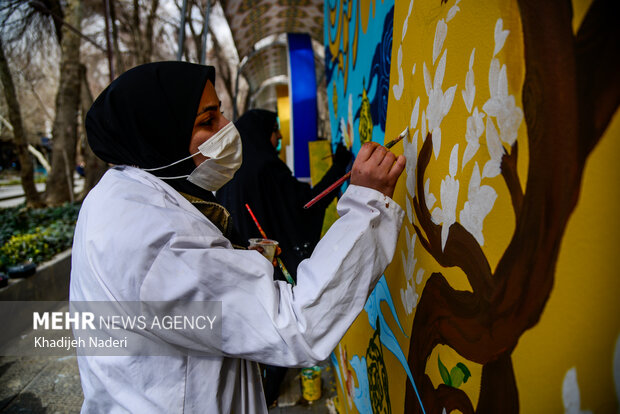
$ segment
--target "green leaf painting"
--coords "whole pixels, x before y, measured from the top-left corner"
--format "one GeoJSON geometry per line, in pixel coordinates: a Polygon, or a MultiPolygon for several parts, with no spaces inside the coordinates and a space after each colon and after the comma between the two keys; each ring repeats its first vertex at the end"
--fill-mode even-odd
{"type": "Polygon", "coordinates": [[[456,388],[460,387],[464,383],[466,383],[471,376],[471,372],[469,370],[464,364],[460,362],[455,365],[449,372],[445,365],[442,362],[438,354],[438,365],[441,377],[444,383],[449,386],[456,388]]]}
{"type": "Polygon", "coordinates": [[[449,373],[447,369],[441,361],[441,360],[438,354],[438,363],[440,374],[445,384],[449,386],[452,386],[451,378],[449,373]]]}
{"type": "Polygon", "coordinates": [[[463,371],[464,375],[463,382],[466,383],[469,378],[470,376],[471,378],[471,374],[469,370],[463,363],[459,362],[460,363],[457,363],[456,367],[460,368],[463,371]]]}

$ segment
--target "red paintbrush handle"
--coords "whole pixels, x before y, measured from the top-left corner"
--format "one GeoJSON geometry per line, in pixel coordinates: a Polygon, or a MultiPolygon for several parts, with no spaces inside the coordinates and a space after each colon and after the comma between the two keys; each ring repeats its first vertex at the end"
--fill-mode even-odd
{"type": "Polygon", "coordinates": [[[332,191],[336,188],[343,184],[344,182],[345,181],[349,179],[351,175],[351,171],[349,171],[349,172],[335,182],[315,197],[307,203],[304,207],[306,209],[310,207],[323,198],[332,191]]]}
{"type": "Polygon", "coordinates": [[[252,218],[263,238],[268,239],[268,238],[259,223],[253,212],[248,204],[246,202],[245,206],[252,218]]]}
{"type": "MultiPolygon", "coordinates": [[[[340,186],[343,182],[350,178],[352,172],[350,171],[342,177],[327,188],[307,203],[304,207],[305,210],[310,207],[323,198],[332,191],[336,188],[340,186]]],[[[404,138],[408,136],[408,129],[406,128],[397,138],[385,144],[385,148],[389,149],[404,138]]]]}

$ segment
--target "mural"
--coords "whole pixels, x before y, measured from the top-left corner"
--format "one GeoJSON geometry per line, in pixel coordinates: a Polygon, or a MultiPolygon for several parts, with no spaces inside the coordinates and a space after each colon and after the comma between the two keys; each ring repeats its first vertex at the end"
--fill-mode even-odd
{"type": "Polygon", "coordinates": [[[325,32],[325,56],[327,92],[331,126],[332,144],[341,142],[356,153],[363,142],[372,141],[383,143],[387,113],[392,41],[392,32],[394,9],[394,0],[328,0],[324,2],[325,14],[324,24],[325,32]]]}
{"type": "Polygon", "coordinates": [[[407,155],[407,166],[394,197],[407,213],[395,259],[377,286],[365,308],[332,357],[340,383],[340,412],[418,413],[618,412],[620,313],[615,296],[620,288],[619,274],[613,262],[620,238],[620,227],[615,207],[620,199],[620,119],[617,109],[620,102],[620,29],[611,16],[618,16],[618,5],[612,1],[490,1],[483,4],[466,0],[412,0],[389,4],[376,1],[325,1],[326,64],[333,140],[341,139],[356,151],[365,140],[385,142],[409,125],[409,139],[392,150],[407,155]],[[379,55],[391,49],[390,57],[379,55]]]}

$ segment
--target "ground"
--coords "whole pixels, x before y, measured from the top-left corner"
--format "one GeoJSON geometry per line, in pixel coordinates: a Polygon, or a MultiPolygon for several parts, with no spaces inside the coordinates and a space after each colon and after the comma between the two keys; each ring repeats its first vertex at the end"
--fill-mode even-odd
{"type": "MultiPolygon", "coordinates": [[[[0,412],[7,413],[29,413],[34,414],[79,413],[83,399],[76,356],[71,356],[65,357],[0,357],[0,412]]],[[[323,376],[323,394],[321,399],[311,404],[299,400],[301,396],[299,385],[299,370],[290,370],[282,390],[281,404],[296,404],[294,405],[276,407],[269,410],[270,413],[296,414],[305,413],[329,413],[328,400],[335,395],[333,375],[329,366],[325,365],[323,376]]]]}

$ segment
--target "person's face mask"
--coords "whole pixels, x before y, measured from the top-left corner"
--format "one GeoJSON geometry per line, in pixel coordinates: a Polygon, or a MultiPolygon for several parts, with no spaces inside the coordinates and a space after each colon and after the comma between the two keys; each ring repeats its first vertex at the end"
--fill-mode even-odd
{"type": "Polygon", "coordinates": [[[216,191],[229,181],[230,181],[241,165],[242,161],[242,146],[240,136],[238,131],[232,122],[230,122],[198,147],[198,152],[168,165],[144,170],[149,172],[166,168],[179,163],[195,156],[200,153],[208,158],[195,168],[190,175],[171,177],[158,177],[161,179],[175,179],[186,178],[194,184],[208,191],[216,191]]]}
{"type": "Polygon", "coordinates": [[[216,191],[233,178],[234,174],[239,168],[242,162],[242,146],[240,136],[238,131],[232,122],[230,122],[214,135],[198,147],[199,152],[203,155],[208,158],[195,168],[187,179],[194,184],[209,191],[216,191]]]}
{"type": "Polygon", "coordinates": [[[274,148],[278,154],[280,153],[282,136],[279,127],[279,121],[274,125],[274,129],[271,135],[270,140],[271,143],[274,148]]]}

